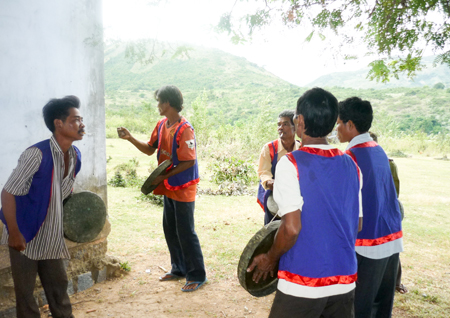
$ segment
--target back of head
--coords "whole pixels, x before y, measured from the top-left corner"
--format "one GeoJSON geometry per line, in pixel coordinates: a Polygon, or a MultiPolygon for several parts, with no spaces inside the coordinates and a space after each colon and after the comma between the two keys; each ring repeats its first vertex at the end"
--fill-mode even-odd
{"type": "Polygon", "coordinates": [[[69,115],[70,108],[80,108],[80,102],[79,98],[75,96],[70,95],[60,99],[51,99],[43,108],[43,115],[45,123],[49,130],[53,133],[55,130],[54,120],[59,119],[64,122],[69,115]]]}
{"type": "Polygon", "coordinates": [[[346,123],[351,120],[360,134],[368,132],[371,126],[373,118],[373,112],[372,107],[369,101],[365,101],[358,97],[352,97],[340,102],[339,103],[339,117],[342,122],[346,123]]]}
{"type": "Polygon", "coordinates": [[[294,120],[295,112],[292,110],[285,110],[281,112],[278,116],[279,118],[286,117],[290,119],[291,125],[294,125],[293,118],[294,120]]]}
{"type": "Polygon", "coordinates": [[[170,106],[174,108],[177,112],[181,112],[183,108],[183,97],[181,92],[177,87],[172,85],[167,85],[169,86],[164,86],[155,91],[154,96],[156,100],[162,103],[169,102],[170,106]]]}
{"type": "Polygon", "coordinates": [[[311,137],[324,137],[332,131],[336,122],[338,114],[338,102],[335,96],[323,89],[319,88],[314,88],[307,91],[298,99],[297,103],[296,114],[299,115],[303,115],[305,124],[305,134],[311,137]]]}

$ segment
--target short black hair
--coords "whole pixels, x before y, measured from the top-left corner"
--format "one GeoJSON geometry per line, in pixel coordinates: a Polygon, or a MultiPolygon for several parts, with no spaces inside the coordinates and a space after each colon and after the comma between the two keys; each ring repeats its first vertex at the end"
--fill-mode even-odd
{"type": "Polygon", "coordinates": [[[346,123],[351,119],[357,130],[360,134],[368,132],[371,126],[373,118],[373,110],[371,105],[369,101],[363,100],[358,97],[350,97],[343,101],[339,102],[339,117],[342,122],[346,123]]]}
{"type": "Polygon", "coordinates": [[[295,114],[296,113],[292,110],[283,110],[278,116],[278,118],[284,117],[288,117],[290,119],[291,125],[294,125],[294,121],[293,121],[295,114]]]}
{"type": "Polygon", "coordinates": [[[325,137],[333,130],[338,116],[338,102],[335,96],[329,92],[321,88],[316,87],[307,91],[298,99],[297,103],[296,114],[299,115],[303,115],[305,126],[305,134],[311,137],[325,137]]]}
{"type": "Polygon", "coordinates": [[[45,123],[49,130],[54,133],[55,129],[54,120],[59,119],[64,122],[69,115],[70,114],[69,109],[74,108],[80,109],[80,101],[78,97],[71,95],[65,97],[57,100],[56,98],[50,100],[43,108],[43,115],[45,123]]]}
{"type": "Polygon", "coordinates": [[[170,106],[174,108],[180,113],[183,108],[183,97],[181,92],[177,87],[172,85],[167,85],[169,86],[164,86],[156,90],[154,94],[155,99],[163,103],[168,102],[169,102],[170,106]]]}

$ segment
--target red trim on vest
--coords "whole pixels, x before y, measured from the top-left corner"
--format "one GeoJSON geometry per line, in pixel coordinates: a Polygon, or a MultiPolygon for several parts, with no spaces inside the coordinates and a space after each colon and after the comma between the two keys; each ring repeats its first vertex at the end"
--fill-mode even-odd
{"type": "Polygon", "coordinates": [[[311,287],[321,287],[339,284],[349,284],[354,283],[357,279],[357,273],[351,275],[323,277],[324,278],[314,278],[306,277],[288,272],[289,271],[278,271],[278,278],[300,285],[311,287]]]}
{"type": "Polygon", "coordinates": [[[258,198],[257,199],[257,203],[259,204],[263,211],[264,213],[264,206],[258,198]]]}
{"type": "Polygon", "coordinates": [[[313,147],[303,147],[299,149],[299,150],[304,152],[325,157],[332,157],[339,156],[343,155],[343,152],[336,148],[327,150],[322,149],[313,147]]]}
{"type": "Polygon", "coordinates": [[[295,159],[293,155],[291,154],[293,153],[287,153],[286,155],[287,157],[291,162],[294,166],[297,172],[297,178],[299,181],[299,173],[297,164],[295,159]]]}
{"type": "Polygon", "coordinates": [[[375,239],[357,239],[356,242],[355,246],[375,246],[384,244],[398,239],[402,237],[402,231],[398,231],[400,232],[393,233],[386,236],[375,239]]]}
{"type": "Polygon", "coordinates": [[[377,142],[373,141],[369,141],[367,142],[363,142],[365,143],[358,144],[350,148],[350,149],[355,148],[363,148],[374,147],[378,146],[377,142]]]}
{"type": "Polygon", "coordinates": [[[168,180],[169,179],[165,179],[164,181],[164,184],[167,189],[171,191],[174,191],[186,188],[194,184],[195,184],[199,183],[200,179],[201,178],[197,178],[197,179],[190,181],[182,185],[178,186],[173,186],[169,185],[168,180]]]}
{"type": "MultiPolygon", "coordinates": [[[[184,130],[188,127],[191,127],[188,125],[183,125],[180,129],[177,135],[176,142],[179,147],[180,142],[179,142],[181,138],[181,136],[184,130]]],[[[185,122],[187,121],[183,118],[182,119],[179,124],[180,125],[181,125],[185,122]]]]}
{"type": "Polygon", "coordinates": [[[278,152],[278,139],[274,141],[269,143],[268,145],[270,153],[271,161],[273,161],[275,154],[275,152],[278,152]],[[274,148],[273,146],[272,148],[272,143],[274,144],[275,148],[274,150],[274,148]]]}

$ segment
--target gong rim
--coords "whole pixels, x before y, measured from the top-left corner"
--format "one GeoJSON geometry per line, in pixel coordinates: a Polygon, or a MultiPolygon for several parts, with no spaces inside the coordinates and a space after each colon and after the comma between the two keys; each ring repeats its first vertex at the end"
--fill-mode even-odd
{"type": "Polygon", "coordinates": [[[172,161],[168,159],[162,162],[149,176],[144,183],[141,188],[141,192],[146,195],[150,193],[154,190],[156,189],[159,184],[153,185],[152,186],[152,182],[166,170],[172,163],[172,161]]]}
{"type": "Polygon", "coordinates": [[[265,280],[261,280],[257,283],[253,282],[252,278],[253,272],[248,273],[247,269],[253,260],[254,257],[260,254],[265,253],[269,250],[273,243],[274,238],[281,222],[282,221],[274,221],[261,229],[252,237],[242,252],[239,262],[237,272],[240,284],[247,292],[256,297],[261,297],[266,296],[276,291],[278,280],[277,274],[278,270],[278,261],[274,271],[274,277],[270,277],[270,274],[265,280]]]}

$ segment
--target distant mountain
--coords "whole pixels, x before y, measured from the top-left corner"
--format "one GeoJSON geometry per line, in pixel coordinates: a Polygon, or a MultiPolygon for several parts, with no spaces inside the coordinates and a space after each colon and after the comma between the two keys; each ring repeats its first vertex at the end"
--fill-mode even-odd
{"type": "Polygon", "coordinates": [[[320,77],[306,86],[311,87],[319,86],[320,87],[341,87],[359,89],[382,89],[398,87],[416,88],[426,86],[432,87],[434,85],[438,83],[443,83],[448,89],[450,86],[450,68],[446,65],[439,65],[433,67],[434,56],[427,57],[424,57],[422,62],[425,66],[421,71],[417,72],[417,76],[412,80],[403,75],[398,79],[391,79],[391,81],[385,84],[372,81],[366,78],[370,68],[364,68],[357,71],[347,72],[341,72],[331,73],[320,77]]]}
{"type": "Polygon", "coordinates": [[[208,95],[209,114],[222,112],[226,121],[232,123],[242,118],[246,118],[257,113],[259,105],[266,104],[272,107],[274,113],[287,108],[294,108],[298,98],[304,90],[279,78],[261,67],[243,58],[232,55],[216,49],[190,46],[193,50],[189,51],[189,57],[184,56],[174,58],[169,54],[157,59],[152,64],[142,65],[125,58],[125,50],[124,46],[109,45],[105,50],[105,87],[107,95],[119,91],[127,91],[136,95],[146,91],[151,93],[163,85],[171,84],[179,87],[183,93],[186,106],[205,91],[208,95]]]}

